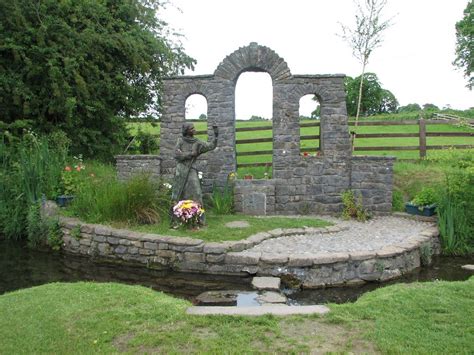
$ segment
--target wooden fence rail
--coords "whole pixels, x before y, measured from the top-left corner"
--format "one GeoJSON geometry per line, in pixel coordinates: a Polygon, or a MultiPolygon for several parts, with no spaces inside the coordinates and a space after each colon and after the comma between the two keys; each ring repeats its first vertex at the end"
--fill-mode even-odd
{"type": "MultiPolygon", "coordinates": [[[[418,138],[418,145],[402,146],[355,146],[353,151],[419,151],[419,158],[425,158],[427,150],[437,150],[450,148],[461,149],[473,149],[474,145],[467,144],[449,145],[427,145],[427,137],[474,137],[474,131],[470,132],[427,132],[427,125],[451,124],[456,123],[452,120],[440,119],[418,120],[402,120],[370,121],[362,121],[358,122],[357,126],[404,126],[408,125],[413,126],[418,125],[418,132],[414,133],[357,133],[356,138],[372,139],[373,138],[418,138]]],[[[273,137],[265,138],[236,139],[236,145],[263,143],[268,143],[273,142],[273,137]]],[[[247,127],[237,127],[235,132],[272,131],[272,125],[263,125],[265,126],[247,127]]],[[[274,150],[253,150],[255,151],[236,152],[237,157],[264,155],[272,155],[274,150]]],[[[243,163],[237,164],[237,167],[246,167],[271,166],[271,162],[256,162],[254,163],[243,163]]],[[[317,127],[321,126],[319,121],[314,122],[301,123],[299,128],[317,127]]],[[[308,140],[319,140],[321,135],[304,135],[299,137],[301,141],[308,140]]],[[[319,147],[310,148],[308,147],[303,149],[306,152],[319,152],[319,147]]],[[[200,130],[195,133],[201,135],[207,134],[208,130],[200,130]]],[[[355,121],[348,121],[350,127],[355,126],[355,121]]],[[[351,134],[355,133],[351,131],[351,134]]]]}
{"type": "MultiPolygon", "coordinates": [[[[419,128],[417,133],[357,133],[355,137],[368,139],[375,138],[418,138],[418,145],[402,146],[358,146],[354,147],[354,151],[419,151],[419,158],[425,158],[427,150],[437,150],[450,148],[461,149],[473,149],[474,145],[459,144],[457,145],[427,145],[426,141],[428,137],[474,137],[474,132],[427,132],[426,125],[452,124],[451,121],[439,120],[411,120],[389,121],[366,121],[358,122],[358,126],[392,126],[417,125],[419,128]]],[[[268,143],[273,141],[272,137],[267,138],[240,139],[236,140],[236,145],[262,143],[268,143]]],[[[264,155],[270,155],[274,152],[271,150],[255,150],[255,151],[236,152],[238,157],[264,155]]],[[[265,126],[236,128],[236,132],[246,132],[272,130],[272,126],[265,126]]],[[[271,162],[256,162],[254,163],[243,163],[237,164],[237,168],[248,167],[271,166],[271,162]]],[[[300,136],[300,140],[318,140],[321,135],[306,135],[300,136]]],[[[300,128],[313,127],[320,127],[320,122],[301,123],[300,128]]],[[[320,149],[316,147],[314,148],[304,148],[305,152],[316,152],[320,149]]],[[[349,121],[348,126],[355,126],[355,121],[349,121]]],[[[207,131],[200,131],[201,135],[207,133],[207,131]]]]}

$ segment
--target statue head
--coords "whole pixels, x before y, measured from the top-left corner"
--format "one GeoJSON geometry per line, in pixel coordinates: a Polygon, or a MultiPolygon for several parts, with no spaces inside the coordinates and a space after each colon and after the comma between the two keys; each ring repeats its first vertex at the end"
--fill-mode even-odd
{"type": "Polygon", "coordinates": [[[189,122],[187,122],[182,125],[182,135],[185,136],[194,136],[195,129],[194,128],[194,124],[189,122]]]}

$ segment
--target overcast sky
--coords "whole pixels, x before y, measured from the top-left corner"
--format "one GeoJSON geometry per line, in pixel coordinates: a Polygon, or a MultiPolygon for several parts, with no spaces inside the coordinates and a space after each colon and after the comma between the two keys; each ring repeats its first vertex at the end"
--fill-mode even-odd
{"type": "MultiPolygon", "coordinates": [[[[344,74],[354,77],[360,75],[361,65],[352,55],[352,48],[337,35],[341,33],[341,23],[354,27],[355,5],[351,0],[172,0],[176,8],[170,7],[161,15],[172,27],[185,36],[182,40],[186,53],[198,60],[195,70],[185,73],[189,75],[212,74],[223,59],[239,48],[254,42],[272,49],[287,62],[292,74],[344,74]]],[[[433,103],[442,108],[448,106],[458,109],[466,109],[474,106],[474,91],[469,91],[465,86],[468,80],[451,64],[455,58],[455,23],[461,19],[468,0],[389,0],[384,12],[387,18],[394,16],[393,25],[384,32],[384,42],[371,55],[367,71],[376,73],[383,87],[393,93],[401,105],[433,103]]],[[[271,118],[271,79],[264,73],[243,73],[239,79],[236,90],[236,114],[238,119],[246,119],[253,115],[271,118]]],[[[307,114],[313,109],[311,101],[302,100],[300,113],[307,114]]],[[[196,100],[188,102],[189,110],[199,112],[203,105],[196,100]]]]}

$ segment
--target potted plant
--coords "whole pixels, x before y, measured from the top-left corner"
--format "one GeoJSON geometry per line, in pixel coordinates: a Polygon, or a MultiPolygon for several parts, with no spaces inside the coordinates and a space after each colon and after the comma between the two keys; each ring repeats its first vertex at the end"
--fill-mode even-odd
{"type": "Polygon", "coordinates": [[[426,216],[431,216],[435,214],[436,207],[437,195],[434,189],[429,187],[425,187],[417,194],[415,196],[410,202],[406,203],[405,208],[406,206],[406,212],[410,214],[426,216]]]}

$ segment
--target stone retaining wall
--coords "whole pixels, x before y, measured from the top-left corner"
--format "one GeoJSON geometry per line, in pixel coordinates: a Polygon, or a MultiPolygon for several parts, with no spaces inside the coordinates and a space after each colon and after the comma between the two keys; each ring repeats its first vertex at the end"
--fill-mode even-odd
{"type": "Polygon", "coordinates": [[[184,237],[174,237],[142,233],[85,223],[72,218],[61,218],[64,237],[63,249],[67,252],[84,255],[103,260],[119,263],[129,263],[141,265],[151,268],[211,274],[232,275],[269,275],[292,279],[306,288],[313,288],[363,283],[369,281],[383,281],[398,277],[420,266],[422,262],[428,262],[431,255],[439,253],[438,229],[432,227],[410,238],[402,245],[395,247],[387,247],[376,252],[357,252],[291,255],[279,254],[274,255],[244,252],[267,239],[289,235],[321,232],[330,234],[340,231],[340,227],[278,229],[253,235],[246,239],[239,241],[215,243],[184,237]]]}
{"type": "Polygon", "coordinates": [[[118,179],[123,181],[130,179],[134,175],[138,173],[149,173],[152,177],[157,178],[161,178],[161,158],[157,155],[119,155],[115,156],[116,162],[116,167],[118,179]]]}

